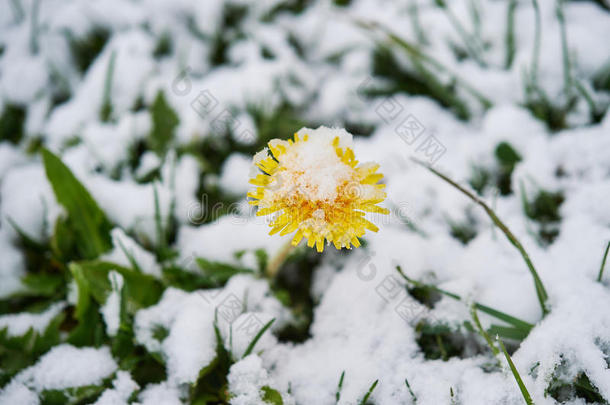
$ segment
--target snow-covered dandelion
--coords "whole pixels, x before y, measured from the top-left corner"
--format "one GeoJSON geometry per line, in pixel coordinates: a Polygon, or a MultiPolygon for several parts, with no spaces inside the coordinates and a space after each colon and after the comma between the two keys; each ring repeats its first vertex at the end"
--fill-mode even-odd
{"type": "Polygon", "coordinates": [[[257,187],[247,194],[252,198],[249,204],[258,205],[258,216],[274,214],[270,234],[286,235],[296,231],[291,243],[294,247],[305,237],[310,248],[315,245],[318,252],[322,252],[326,242],[331,243],[338,249],[361,246],[358,238],[363,236],[366,230],[377,232],[378,227],[365,218],[365,212],[388,214],[388,210],[377,205],[385,200],[384,184],[378,184],[384,175],[377,173],[379,165],[375,163],[358,164],[352,148],[352,135],[343,129],[333,129],[322,126],[316,129],[303,128],[294,134],[294,140],[272,139],[268,146],[254,156],[252,177],[249,182],[257,187]]]}

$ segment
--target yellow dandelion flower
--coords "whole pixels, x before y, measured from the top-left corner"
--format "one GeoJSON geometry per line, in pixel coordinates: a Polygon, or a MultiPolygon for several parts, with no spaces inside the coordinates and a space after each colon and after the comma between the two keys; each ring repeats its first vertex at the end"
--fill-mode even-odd
{"type": "Polygon", "coordinates": [[[374,163],[358,164],[352,148],[352,135],[343,129],[320,127],[316,130],[304,128],[294,134],[294,140],[272,139],[268,146],[254,156],[253,163],[257,169],[249,183],[257,187],[247,194],[252,199],[249,203],[258,206],[257,216],[274,214],[270,234],[279,232],[282,236],[296,231],[291,243],[294,247],[305,237],[309,247],[316,246],[317,252],[322,252],[326,241],[333,244],[337,249],[361,246],[358,238],[364,236],[366,229],[377,233],[378,227],[365,218],[365,212],[388,214],[388,210],[377,205],[385,200],[384,184],[377,184],[384,176],[377,172],[379,165],[374,163]]]}

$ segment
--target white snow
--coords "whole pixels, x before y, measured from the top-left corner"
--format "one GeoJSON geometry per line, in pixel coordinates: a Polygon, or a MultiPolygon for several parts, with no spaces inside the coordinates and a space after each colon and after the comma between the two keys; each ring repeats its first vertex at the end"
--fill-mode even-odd
{"type": "Polygon", "coordinates": [[[100,311],[104,319],[106,326],[106,331],[109,336],[116,336],[120,325],[121,299],[121,293],[123,286],[123,278],[121,274],[115,271],[111,271],[108,275],[108,278],[111,284],[112,289],[106,300],[105,304],[101,307],[100,311]]]}
{"type": "Polygon", "coordinates": [[[11,382],[0,391],[0,403],[4,404],[37,405],[40,403],[38,395],[33,391],[29,389],[21,383],[15,382],[11,382]]]}
{"type": "MultiPolygon", "coordinates": [[[[328,248],[313,274],[311,293],[315,303],[309,338],[302,343],[279,342],[275,334],[294,317],[273,295],[268,281],[258,274],[233,276],[224,288],[190,292],[168,287],[157,304],[137,312],[134,323],[137,342],[164,358],[168,380],[139,387],[108,349],[57,345],[16,376],[0,391],[0,404],[40,404],[40,391],[92,385],[114,377],[113,386],[104,391],[97,404],[126,404],[135,391],[140,404],[183,404],[201,369],[214,361],[216,345],[213,323],[216,309],[223,342],[234,356],[228,384],[234,405],[261,404],[261,386],[268,385],[282,393],[285,404],[333,404],[340,374],[346,371],[340,405],[357,404],[375,379],[380,381],[371,398],[375,404],[412,404],[405,382],[407,378],[420,404],[451,403],[450,388],[462,404],[519,404],[523,401],[510,370],[483,370],[496,360],[487,352],[442,360],[425,360],[414,324],[423,316],[457,327],[470,318],[467,304],[444,297],[430,310],[403,293],[389,298],[398,264],[412,279],[423,280],[536,325],[512,357],[537,405],[556,404],[546,392],[554,372],[570,380],[583,371],[607,401],[610,397],[608,358],[610,354],[610,269],[596,282],[603,252],[610,235],[610,136],[609,93],[593,88],[591,79],[609,62],[610,15],[593,1],[563,2],[572,77],[592,93],[598,108],[607,110],[599,123],[589,124],[589,106],[581,99],[566,118],[567,128],[553,133],[525,107],[524,77],[531,71],[536,19],[531,2],[517,2],[515,13],[515,51],[513,65],[506,69],[506,1],[446,2],[453,15],[482,46],[481,55],[488,67],[457,55],[465,46],[446,11],[429,1],[354,0],[345,8],[328,1],[311,2],[299,15],[285,10],[269,15],[285,1],[207,0],[203,2],[155,0],[87,2],[68,0],[0,2],[0,117],[8,105],[25,108],[24,139],[19,145],[0,142],[0,299],[21,292],[27,262],[11,220],[36,242],[51,243],[55,221],[61,213],[35,148],[37,141],[57,153],[83,183],[113,224],[112,249],[98,259],[130,268],[129,253],[143,272],[162,280],[162,265],[151,251],[157,244],[154,191],[158,191],[161,216],[165,222],[173,205],[176,224],[176,264],[197,273],[196,257],[257,270],[255,251],[263,248],[272,259],[287,239],[268,235],[268,218],[256,217],[244,199],[253,163],[269,155],[268,147],[252,157],[243,152],[259,138],[259,116],[274,118],[279,106],[314,128],[294,128],[271,137],[286,139],[294,132],[311,137],[279,160],[302,177],[289,179],[315,200],[334,199],[337,185],[350,173],[338,160],[331,142],[339,135],[341,147],[353,147],[358,162],[378,162],[386,184],[388,216],[373,216],[380,232],[366,235],[366,246],[341,255],[328,248]],[[412,13],[415,4],[425,40],[422,50],[448,69],[431,73],[464,102],[472,117],[465,121],[428,96],[394,92],[391,97],[366,95],[368,90],[390,88],[392,84],[374,74],[376,44],[391,44],[383,34],[359,27],[355,22],[375,22],[415,45],[419,44],[412,13]],[[412,156],[424,160],[466,187],[474,166],[498,170],[494,152],[499,142],[508,142],[522,157],[511,177],[512,194],[503,196],[492,185],[481,195],[525,246],[547,289],[551,312],[543,319],[530,274],[519,253],[481,210],[459,192],[408,159],[412,156]],[[150,105],[160,90],[180,120],[171,149],[164,157],[148,151],[132,162],[132,147],[146,142],[153,125],[151,112],[135,105],[150,105]],[[547,247],[536,238],[539,225],[524,215],[521,189],[530,200],[542,189],[563,194],[557,239],[547,247]],[[83,40],[94,27],[107,29],[110,36],[85,73],[78,71],[68,38],[83,40]],[[227,6],[242,5],[248,10],[242,21],[223,30],[229,40],[221,63],[209,59],[216,49],[213,42],[227,6]],[[235,147],[220,167],[211,167],[199,141],[221,142],[225,123],[230,127],[235,147]],[[238,202],[226,208],[230,213],[208,223],[214,209],[204,191],[212,186],[238,202]],[[451,236],[449,221],[463,222],[472,217],[477,234],[466,246],[451,236]],[[110,93],[113,109],[109,122],[101,122],[100,115],[108,66],[115,57],[110,93]],[[241,359],[254,331],[274,317],[275,322],[245,359],[241,359]],[[452,76],[459,77],[494,103],[488,110],[452,76]],[[153,53],[162,34],[172,39],[169,54],[157,58],[153,53]],[[419,136],[405,132],[405,119],[416,119],[424,130],[419,136]],[[424,146],[433,136],[444,148],[440,156],[424,146]],[[143,179],[158,168],[161,177],[153,183],[143,179]],[[32,5],[40,5],[37,25],[32,19],[32,5]],[[373,127],[371,136],[361,137],[360,128],[373,127]],[[162,327],[169,333],[163,340],[154,338],[162,327]],[[475,25],[474,9],[480,12],[480,26],[475,25]],[[63,90],[70,98],[58,104],[63,90]],[[15,4],[23,6],[21,18],[15,4]]],[[[566,100],[557,1],[540,1],[541,34],[538,79],[549,100],[561,106],[566,100]]],[[[42,333],[52,318],[76,300],[73,282],[67,296],[41,313],[26,312],[0,315],[0,329],[7,326],[10,337],[23,335],[30,328],[42,333]]],[[[108,336],[119,329],[122,276],[111,271],[113,289],[101,310],[108,336]]],[[[413,71],[417,68],[403,50],[393,45],[397,65],[413,71]]],[[[501,322],[479,312],[483,326],[501,322]]]]}
{"type": "Polygon", "coordinates": [[[52,305],[42,313],[24,313],[5,315],[0,316],[0,329],[7,328],[8,336],[21,336],[28,332],[29,328],[40,334],[44,333],[50,321],[58,315],[65,308],[65,303],[60,302],[52,305]]]}
{"type": "Polygon", "coordinates": [[[184,405],[180,398],[181,394],[179,389],[164,382],[157,384],[150,384],[139,394],[138,398],[141,405],[155,405],[159,404],[168,405],[184,405]]]}
{"type": "Polygon", "coordinates": [[[53,347],[50,351],[40,358],[36,364],[20,372],[13,381],[23,384],[36,392],[40,392],[44,390],[59,390],[67,388],[101,384],[103,380],[113,374],[118,367],[107,346],[98,349],[92,348],[79,348],[66,344],[53,347]]]}
{"type": "Polygon", "coordinates": [[[250,187],[248,183],[248,178],[251,166],[251,158],[237,153],[233,153],[226,160],[223,165],[219,182],[220,186],[229,193],[239,196],[244,196],[250,187]]]}
{"type": "Polygon", "coordinates": [[[149,351],[162,353],[167,362],[169,382],[174,385],[188,382],[195,383],[200,370],[212,362],[216,355],[215,348],[215,338],[213,326],[214,313],[198,293],[189,294],[169,287],[165,292],[160,302],[155,306],[139,311],[135,319],[136,336],[137,340],[146,346],[149,351]],[[154,332],[160,327],[165,328],[170,334],[161,342],[154,338],[154,332]]]}
{"type": "Polygon", "coordinates": [[[114,228],[111,232],[113,243],[113,249],[109,252],[101,256],[101,259],[129,268],[132,266],[129,256],[134,260],[138,267],[143,273],[152,275],[158,277],[161,273],[160,267],[153,254],[147,251],[141,247],[120,228],[114,228]]]}
{"type": "Polygon", "coordinates": [[[132,393],[139,388],[138,384],[134,382],[129,373],[125,371],[117,371],[115,380],[113,380],[113,389],[106,389],[94,404],[97,405],[119,405],[128,404],[128,400],[132,393]]]}
{"type": "MultiPolygon", "coordinates": [[[[228,376],[229,386],[229,390],[232,396],[231,400],[231,404],[236,405],[264,405],[268,402],[263,401],[263,394],[262,387],[269,387],[273,389],[271,380],[266,369],[263,367],[262,360],[256,354],[251,354],[234,364],[231,368],[228,376]]],[[[282,395],[283,403],[287,404],[294,404],[294,400],[285,392],[280,394],[282,395]]]]}
{"type": "Polygon", "coordinates": [[[21,277],[25,274],[25,261],[23,256],[19,250],[12,242],[7,230],[10,225],[3,221],[3,227],[0,231],[0,257],[2,257],[2,262],[0,265],[0,276],[2,280],[0,284],[0,297],[7,297],[16,292],[22,289],[21,277]]]}

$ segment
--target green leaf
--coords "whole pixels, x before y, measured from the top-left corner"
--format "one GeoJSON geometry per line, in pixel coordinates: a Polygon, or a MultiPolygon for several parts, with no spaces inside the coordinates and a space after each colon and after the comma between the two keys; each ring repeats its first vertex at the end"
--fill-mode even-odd
{"type": "Polygon", "coordinates": [[[276,318],[272,318],[268,323],[263,326],[250,343],[247,348],[242,358],[248,357],[247,356],[251,353],[255,346],[262,336],[270,327],[274,322],[276,318]]]}
{"type": "Polygon", "coordinates": [[[496,335],[506,339],[514,340],[520,342],[524,340],[527,336],[529,334],[528,330],[521,329],[514,327],[508,327],[496,325],[491,325],[488,331],[491,335],[496,335]]]}
{"type": "Polygon", "coordinates": [[[42,273],[38,274],[32,273],[28,273],[22,278],[22,282],[26,290],[17,294],[24,297],[24,295],[31,296],[39,296],[50,297],[54,296],[59,292],[63,291],[64,287],[65,279],[62,274],[54,273],[42,273]]]}
{"type": "Polygon", "coordinates": [[[485,340],[495,356],[499,355],[499,351],[495,345],[494,345],[492,340],[488,333],[484,330],[481,324],[477,314],[476,307],[472,305],[471,310],[471,315],[476,326],[478,332],[485,340]]]}
{"type": "Polygon", "coordinates": [[[190,271],[185,270],[179,267],[173,266],[162,269],[164,277],[166,283],[170,285],[190,292],[199,289],[214,288],[219,286],[218,280],[206,274],[195,273],[190,271]]]}
{"type": "Polygon", "coordinates": [[[110,384],[109,382],[102,385],[93,385],[78,387],[73,387],[61,390],[46,390],[41,393],[41,403],[45,405],[74,405],[94,402],[110,384]]]}
{"type": "Polygon", "coordinates": [[[337,389],[335,396],[336,402],[339,402],[341,394],[341,392],[344,380],[345,375],[345,371],[342,371],[339,381],[337,389]]]}
{"type": "Polygon", "coordinates": [[[268,261],[268,253],[263,249],[256,249],[254,252],[257,262],[258,266],[258,270],[262,275],[267,267],[268,261]]]}
{"type": "Polygon", "coordinates": [[[603,275],[607,258],[610,248],[610,242],[608,242],[608,243],[605,250],[600,268],[597,278],[597,282],[601,282],[603,275]]]}
{"type": "Polygon", "coordinates": [[[281,394],[276,390],[268,386],[264,386],[261,388],[262,394],[263,392],[262,398],[264,402],[274,405],[283,405],[284,403],[281,394]]]}
{"type": "Polygon", "coordinates": [[[91,301],[91,293],[88,281],[83,271],[82,267],[75,263],[71,263],[69,266],[69,269],[76,283],[78,292],[77,300],[74,314],[76,319],[80,321],[83,320],[86,313],[89,308],[91,301]]]}
{"type": "Polygon", "coordinates": [[[69,219],[61,217],[57,217],[50,242],[50,247],[52,252],[57,258],[63,262],[69,262],[71,258],[78,257],[79,254],[76,245],[77,241],[69,219]]]}
{"type": "Polygon", "coordinates": [[[502,312],[482,304],[475,303],[476,308],[481,311],[496,318],[512,325],[516,328],[525,331],[529,332],[533,329],[534,325],[502,312]]]}
{"type": "Polygon", "coordinates": [[[83,276],[93,297],[100,305],[104,304],[107,297],[111,290],[111,284],[108,278],[109,271],[115,271],[121,274],[124,279],[124,284],[123,288],[127,299],[127,303],[130,313],[135,313],[135,311],[155,304],[159,299],[162,293],[163,288],[160,282],[152,276],[143,273],[139,273],[131,269],[110,262],[100,261],[82,261],[84,262],[71,263],[70,267],[80,267],[83,271],[83,276]]]}
{"type": "Polygon", "coordinates": [[[60,343],[60,326],[65,318],[65,314],[61,311],[56,317],[51,320],[44,332],[40,334],[31,328],[26,333],[21,336],[9,336],[7,328],[0,329],[0,365],[0,387],[7,383],[13,375],[36,362],[38,358],[52,347],[60,343]]]}
{"type": "Polygon", "coordinates": [[[66,165],[55,155],[44,148],[42,152],[44,165],[47,177],[51,184],[57,200],[67,211],[69,220],[69,226],[73,229],[76,246],[80,256],[86,259],[92,259],[111,249],[112,245],[110,234],[111,224],[85,187],[81,184],[66,165]]]}
{"type": "Polygon", "coordinates": [[[77,303],[75,307],[74,316],[78,323],[76,327],[71,331],[67,341],[76,346],[91,346],[99,347],[102,343],[105,329],[99,311],[99,305],[92,301],[92,294],[90,284],[82,267],[75,263],[70,263],[69,269],[77,285],[78,293],[77,303]]]}
{"type": "Polygon", "coordinates": [[[529,393],[522,380],[518,371],[515,366],[502,341],[498,339],[499,344],[503,352],[508,363],[512,373],[518,385],[522,395],[527,405],[532,405],[534,404],[529,393]]]}
{"type": "Polygon", "coordinates": [[[371,386],[366,394],[360,402],[359,405],[366,405],[369,398],[376,387],[379,381],[380,380],[375,380],[373,384],[371,386]]]}
{"type": "MultiPolygon", "coordinates": [[[[417,398],[410,385],[408,381],[409,380],[405,378],[405,384],[413,401],[413,403],[415,403],[417,402],[417,398]]],[[[451,394],[453,394],[452,390],[451,393],[451,394]]]]}
{"type": "Polygon", "coordinates": [[[105,330],[104,323],[100,315],[99,309],[105,302],[112,289],[108,276],[111,271],[115,271],[123,275],[124,283],[121,293],[121,318],[119,331],[113,342],[113,351],[117,353],[125,353],[132,350],[131,344],[132,340],[131,319],[137,310],[147,307],[156,303],[162,294],[162,287],[160,282],[150,275],[138,273],[133,270],[112,263],[100,261],[71,262],[69,266],[78,287],[78,298],[75,310],[75,317],[78,321],[78,325],[71,333],[69,341],[76,345],[90,345],[99,346],[103,341],[105,330]]]}
{"type": "Polygon", "coordinates": [[[152,117],[152,128],[149,139],[150,148],[156,152],[160,156],[164,156],[166,151],[174,136],[174,131],[179,123],[179,119],[177,115],[167,102],[164,95],[163,91],[159,91],[152,105],[150,110],[152,117]]]}
{"type": "Polygon", "coordinates": [[[225,404],[229,402],[229,398],[227,376],[232,363],[231,359],[232,355],[227,350],[224,345],[222,336],[217,321],[217,313],[216,311],[214,323],[214,330],[216,338],[216,357],[212,363],[204,367],[200,372],[197,382],[191,387],[190,402],[195,405],[203,405],[220,403],[225,404]]]}
{"type": "Polygon", "coordinates": [[[112,104],[111,97],[112,81],[113,77],[116,58],[116,51],[112,51],[108,64],[104,85],[103,96],[102,103],[100,111],[100,120],[103,122],[109,122],[112,112],[112,104]]]}
{"type": "Polygon", "coordinates": [[[206,259],[198,257],[196,258],[196,262],[200,268],[205,272],[203,273],[216,283],[216,285],[223,285],[234,275],[242,273],[252,273],[253,270],[225,263],[214,261],[210,261],[206,259]]]}

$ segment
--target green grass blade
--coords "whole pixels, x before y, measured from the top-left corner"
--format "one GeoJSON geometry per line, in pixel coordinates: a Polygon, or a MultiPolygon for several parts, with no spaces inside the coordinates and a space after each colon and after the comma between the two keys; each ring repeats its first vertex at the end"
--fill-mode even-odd
{"type": "Polygon", "coordinates": [[[154,213],[155,225],[157,237],[157,243],[159,251],[165,251],[166,247],[166,235],[165,230],[163,224],[161,212],[159,195],[157,185],[156,183],[153,184],[154,202],[154,213]]]}
{"type": "Polygon", "coordinates": [[[541,18],[539,5],[537,0],[532,0],[532,4],[534,9],[535,17],[535,31],[534,44],[532,58],[532,63],[531,67],[529,80],[530,84],[537,85],[538,81],[538,69],[540,52],[541,36],[541,18]]]}
{"type": "Polygon", "coordinates": [[[605,250],[600,268],[597,279],[598,282],[601,282],[603,275],[607,258],[610,248],[610,240],[607,245],[605,250]]]}
{"type": "Polygon", "coordinates": [[[274,322],[276,318],[273,318],[266,324],[261,329],[253,339],[248,346],[245,352],[244,353],[243,358],[247,357],[251,353],[255,346],[262,336],[271,326],[274,322]]]}
{"type": "Polygon", "coordinates": [[[139,265],[135,259],[131,251],[128,251],[126,247],[124,245],[120,238],[116,238],[120,248],[127,258],[134,271],[139,272],[137,273],[142,273],[142,271],[139,265]]]}
{"type": "Polygon", "coordinates": [[[527,336],[529,332],[525,330],[513,327],[508,327],[492,324],[489,329],[489,333],[492,335],[496,335],[506,339],[508,339],[520,342],[524,340],[527,336]]]}
{"type": "Polygon", "coordinates": [[[102,102],[100,110],[100,120],[103,122],[109,122],[112,112],[112,106],[111,95],[112,83],[114,72],[116,56],[116,51],[112,51],[109,60],[104,83],[103,95],[102,102]]]}
{"type": "Polygon", "coordinates": [[[340,395],[342,388],[344,380],[345,375],[345,371],[342,371],[338,385],[337,390],[335,396],[337,404],[338,403],[340,399],[340,395]]]}
{"type": "Polygon", "coordinates": [[[57,200],[65,209],[70,220],[70,226],[74,230],[77,249],[81,257],[85,259],[92,259],[111,249],[112,245],[110,234],[112,226],[103,212],[87,190],[74,175],[68,167],[55,155],[44,148],[42,154],[46,175],[51,185],[57,200]]]}
{"type": "Polygon", "coordinates": [[[39,29],[39,18],[40,0],[33,0],[31,8],[30,31],[30,35],[29,42],[30,52],[34,55],[38,53],[39,49],[39,43],[38,39],[39,29]]]}
{"type": "Polygon", "coordinates": [[[575,88],[580,94],[588,105],[590,113],[590,117],[591,122],[596,123],[600,122],[603,117],[605,113],[604,109],[599,107],[594,99],[593,95],[581,80],[575,78],[574,83],[575,88]]]}
{"type": "Polygon", "coordinates": [[[534,325],[519,319],[500,311],[494,309],[485,305],[475,302],[474,304],[477,309],[485,313],[512,325],[516,328],[525,331],[529,332],[534,326],[534,325]]]}
{"type": "Polygon", "coordinates": [[[501,348],[508,363],[512,373],[518,385],[522,395],[527,405],[532,405],[534,404],[529,393],[522,380],[518,371],[515,366],[502,341],[498,339],[499,344],[501,348]]]}
{"type": "Polygon", "coordinates": [[[478,42],[478,40],[468,33],[457,17],[445,1],[437,1],[435,2],[442,8],[450,22],[461,38],[467,52],[470,56],[480,67],[485,68],[487,67],[487,63],[483,59],[481,55],[481,48],[478,42]]]}
{"type": "Polygon", "coordinates": [[[491,338],[487,332],[483,328],[481,324],[477,314],[476,307],[473,305],[471,308],[471,315],[477,329],[479,333],[485,340],[495,356],[497,356],[500,352],[497,347],[495,347],[491,338]]]}
{"type": "Polygon", "coordinates": [[[567,35],[564,12],[563,11],[563,0],[557,0],[556,5],[556,14],[559,24],[561,40],[562,54],[563,71],[564,79],[564,90],[565,94],[569,97],[572,92],[573,83],[572,76],[572,70],[567,40],[567,35]]]}
{"type": "Polygon", "coordinates": [[[408,11],[410,19],[411,26],[413,27],[414,33],[416,37],[419,44],[427,44],[428,41],[422,28],[419,16],[419,12],[418,5],[416,0],[410,0],[408,8],[408,11]]]}
{"type": "Polygon", "coordinates": [[[359,405],[366,405],[367,402],[372,393],[376,387],[379,381],[380,380],[375,380],[373,384],[371,386],[366,394],[360,402],[359,405]]]}
{"type": "Polygon", "coordinates": [[[410,385],[408,381],[409,380],[405,378],[405,384],[408,390],[411,396],[414,404],[415,403],[417,402],[417,398],[410,385]]]}
{"type": "Polygon", "coordinates": [[[505,38],[506,47],[505,64],[505,69],[510,69],[513,63],[516,49],[515,42],[514,18],[517,5],[517,0],[510,0],[508,5],[507,12],[507,24],[505,38]]]}

